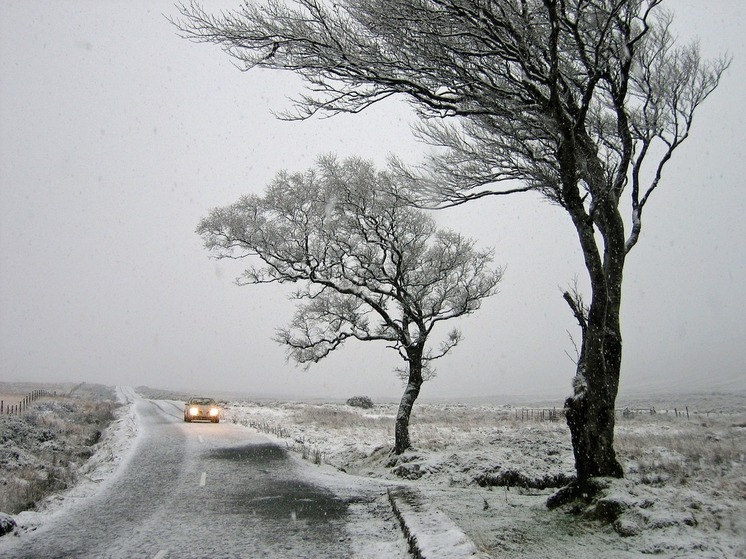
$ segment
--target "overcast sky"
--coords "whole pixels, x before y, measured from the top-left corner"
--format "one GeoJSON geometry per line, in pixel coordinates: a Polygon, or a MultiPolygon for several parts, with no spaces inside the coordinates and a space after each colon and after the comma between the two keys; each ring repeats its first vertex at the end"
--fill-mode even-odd
{"type": "MultiPolygon", "coordinates": [[[[376,398],[399,398],[403,386],[392,370],[399,358],[382,344],[350,344],[306,371],[286,362],[284,350],[271,340],[274,330],[291,320],[293,307],[283,286],[234,286],[240,264],[211,260],[193,229],[210,208],[234,202],[243,193],[261,192],[278,169],[306,170],[321,153],[363,156],[383,165],[389,151],[414,164],[423,152],[409,131],[413,116],[405,104],[391,101],[360,115],[291,123],[275,120],[270,111],[283,109],[301,85],[293,75],[260,70],[241,73],[217,47],[181,40],[162,14],[175,14],[172,1],[16,1],[0,0],[0,381],[81,381],[206,392],[237,391],[293,397],[344,398],[361,393],[376,398]]],[[[621,389],[732,389],[745,387],[746,247],[746,102],[746,8],[741,0],[675,0],[675,30],[684,39],[699,38],[706,57],[728,52],[735,58],[720,87],[697,113],[692,136],[676,153],[646,210],[642,239],[627,259],[623,307],[624,358],[621,389]]],[[[544,394],[560,399],[569,394],[574,368],[570,335],[579,333],[560,290],[585,273],[573,229],[562,210],[526,195],[476,203],[438,214],[440,220],[495,249],[497,263],[508,266],[499,293],[459,324],[466,339],[437,365],[438,377],[423,387],[422,398],[544,394]]],[[[240,3],[226,0],[206,6],[227,7],[240,3]]]]}

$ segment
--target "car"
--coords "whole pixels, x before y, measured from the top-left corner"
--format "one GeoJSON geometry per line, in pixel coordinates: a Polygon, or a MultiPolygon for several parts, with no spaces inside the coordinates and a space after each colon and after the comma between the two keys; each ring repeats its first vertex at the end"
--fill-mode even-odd
{"type": "Polygon", "coordinates": [[[214,423],[219,423],[221,413],[221,409],[217,402],[212,398],[200,397],[194,397],[186,401],[184,407],[184,422],[190,422],[196,420],[208,420],[214,423]]]}

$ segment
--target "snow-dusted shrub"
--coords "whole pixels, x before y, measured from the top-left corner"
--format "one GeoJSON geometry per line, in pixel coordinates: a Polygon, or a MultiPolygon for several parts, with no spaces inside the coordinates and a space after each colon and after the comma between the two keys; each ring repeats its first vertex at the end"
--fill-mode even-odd
{"type": "Polygon", "coordinates": [[[481,472],[474,476],[475,483],[483,487],[501,486],[510,487],[517,487],[537,489],[555,488],[566,486],[574,480],[574,476],[561,472],[538,474],[529,474],[513,469],[502,469],[498,468],[493,471],[481,472]]]}
{"type": "Polygon", "coordinates": [[[36,403],[22,416],[0,416],[0,470],[4,474],[0,483],[0,511],[12,514],[35,508],[38,502],[48,495],[68,488],[75,483],[78,470],[93,453],[93,447],[99,440],[104,429],[114,418],[114,403],[109,400],[92,400],[82,397],[61,397],[42,400],[36,403]]]}
{"type": "Polygon", "coordinates": [[[365,409],[370,409],[374,407],[373,401],[369,397],[365,396],[355,396],[350,398],[346,401],[347,405],[355,407],[359,407],[365,409]]]}

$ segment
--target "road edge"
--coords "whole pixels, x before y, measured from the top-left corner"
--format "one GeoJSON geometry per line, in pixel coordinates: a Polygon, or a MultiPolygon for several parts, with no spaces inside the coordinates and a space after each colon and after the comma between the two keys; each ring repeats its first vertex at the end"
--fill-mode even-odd
{"type": "Polygon", "coordinates": [[[387,489],[388,495],[393,511],[399,522],[410,547],[410,551],[416,559],[474,559],[488,557],[478,551],[476,546],[466,534],[446,515],[427,501],[419,490],[413,487],[395,486],[387,489]]]}

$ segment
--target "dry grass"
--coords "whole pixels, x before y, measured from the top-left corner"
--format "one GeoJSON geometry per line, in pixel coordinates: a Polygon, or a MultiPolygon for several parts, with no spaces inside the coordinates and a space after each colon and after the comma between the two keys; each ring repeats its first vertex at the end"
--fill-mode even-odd
{"type": "Polygon", "coordinates": [[[423,425],[432,424],[443,427],[448,427],[470,432],[473,428],[487,428],[491,426],[501,425],[512,417],[512,413],[508,410],[491,406],[472,406],[464,404],[421,404],[417,403],[413,409],[411,418],[412,424],[423,425]]]}
{"type": "Polygon", "coordinates": [[[688,420],[667,416],[648,416],[643,418],[619,421],[615,441],[619,457],[626,463],[629,476],[649,485],[672,484],[686,485],[692,478],[706,476],[719,478],[746,499],[746,487],[735,483],[737,476],[730,475],[741,470],[746,463],[746,430],[743,426],[746,416],[723,415],[706,418],[698,417],[688,420]]]}
{"type": "Polygon", "coordinates": [[[27,466],[21,469],[14,471],[12,476],[0,487],[0,511],[15,514],[25,510],[33,510],[38,502],[46,496],[68,488],[75,482],[75,471],[70,463],[68,466],[47,466],[43,469],[27,466]]]}
{"type": "Polygon", "coordinates": [[[363,410],[359,408],[342,409],[338,406],[315,405],[313,406],[303,406],[293,412],[293,423],[300,425],[312,425],[319,428],[325,428],[333,430],[356,428],[376,429],[381,428],[393,428],[394,417],[387,414],[380,414],[380,409],[363,410]]]}
{"type": "MultiPolygon", "coordinates": [[[[114,418],[115,403],[110,399],[92,399],[88,397],[65,397],[47,398],[33,402],[29,410],[21,416],[1,416],[2,432],[0,460],[3,469],[0,478],[0,511],[13,514],[26,510],[33,510],[38,502],[46,496],[67,488],[75,483],[78,469],[94,452],[94,446],[99,440],[103,431],[114,418]]],[[[98,391],[96,398],[102,398],[106,392],[98,391]]]]}

